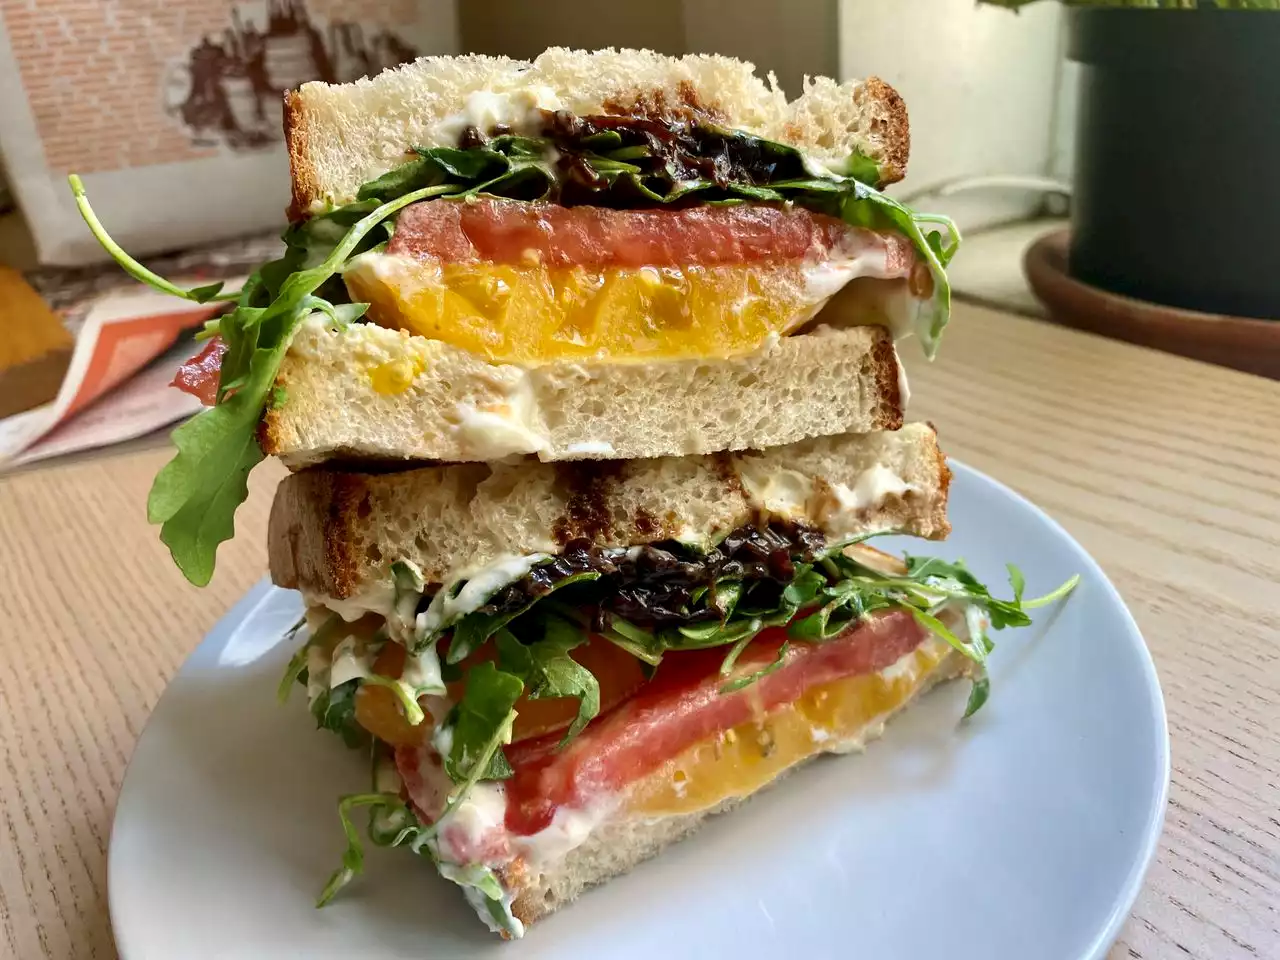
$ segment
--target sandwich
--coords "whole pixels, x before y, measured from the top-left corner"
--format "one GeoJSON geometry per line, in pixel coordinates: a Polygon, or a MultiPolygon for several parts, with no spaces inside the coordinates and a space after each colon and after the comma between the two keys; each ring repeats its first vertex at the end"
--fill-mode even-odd
{"type": "Polygon", "coordinates": [[[884,81],[811,80],[793,101],[747,64],[721,57],[551,49],[532,62],[475,56],[429,58],[350,84],[307,83],[284,99],[293,192],[283,256],[261,267],[239,292],[178,288],[132,259],[110,240],[74,176],[71,184],[88,225],[129,273],[178,297],[236,302],[204,330],[205,347],[174,380],[209,406],[173,433],[177,454],[155,480],[147,510],[177,564],[194,584],[207,584],[254,465],[273,454],[294,471],[278,486],[267,533],[271,579],[304,600],[280,697],[301,686],[317,723],[372,758],[371,789],[338,800],[347,849],[319,899],[324,905],[363,869],[362,812],[370,841],[420,854],[458,885],[489,928],[509,938],[820,754],[857,751],[914,698],[946,679],[971,680],[967,717],[987,700],[991,631],[1030,623],[1028,611],[1071,590],[1028,601],[1020,572],[1010,567],[1011,600],[998,599],[960,562],[879,552],[870,541],[885,533],[944,539],[950,474],[932,425],[905,421],[908,388],[895,345],[912,336],[932,358],[950,313],[945,267],[960,240],[949,220],[913,211],[880,191],[904,175],[910,141],[904,102],[884,81]]]}

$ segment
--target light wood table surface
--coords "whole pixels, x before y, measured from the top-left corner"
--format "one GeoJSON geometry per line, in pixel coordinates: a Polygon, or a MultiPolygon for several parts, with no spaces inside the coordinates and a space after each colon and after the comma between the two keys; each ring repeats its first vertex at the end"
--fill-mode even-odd
{"type": "MultiPolygon", "coordinates": [[[[1280,456],[1280,384],[961,304],[937,364],[927,365],[905,350],[914,392],[910,415],[935,421],[948,452],[1018,489],[1063,523],[1102,564],[1132,608],[1153,653],[1167,699],[1174,778],[1160,853],[1112,958],[1280,959],[1280,456]]],[[[204,591],[186,585],[144,518],[145,493],[169,451],[156,446],[55,463],[0,479],[0,958],[114,957],[106,903],[106,850],[114,804],[132,747],[166,682],[210,627],[265,572],[265,527],[272,491],[284,471],[272,462],[255,473],[234,541],[221,549],[216,578],[204,591]]]]}

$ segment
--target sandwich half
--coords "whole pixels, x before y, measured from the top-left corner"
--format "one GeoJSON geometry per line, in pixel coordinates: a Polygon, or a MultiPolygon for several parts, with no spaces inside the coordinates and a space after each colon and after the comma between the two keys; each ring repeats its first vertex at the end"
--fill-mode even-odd
{"type": "Polygon", "coordinates": [[[351,845],[323,900],[358,873],[363,860],[352,809],[370,806],[369,836],[375,843],[402,846],[433,860],[444,876],[460,884],[486,924],[507,937],[691,832],[706,816],[732,806],[818,754],[859,749],[882,730],[887,719],[937,682],[961,676],[973,678],[972,710],[986,697],[987,628],[1027,622],[1019,601],[996,602],[962,565],[915,558],[904,564],[862,542],[886,530],[944,538],[949,473],[929,425],[910,424],[897,431],[814,439],[762,452],[616,463],[450,465],[375,475],[316,468],[285,479],[271,513],[269,548],[273,581],[304,594],[307,624],[283,685],[303,684],[318,723],[355,745],[372,745],[377,767],[371,791],[339,801],[351,845]]]}
{"type": "Polygon", "coordinates": [[[917,213],[879,190],[905,173],[910,137],[903,100],[885,82],[814,80],[792,101],[748,64],[718,56],[664,57],[648,51],[551,49],[531,62],[476,56],[427,58],[352,84],[307,83],[288,94],[285,113],[294,196],[283,257],[262,266],[236,295],[213,286],[183,291],[134,261],[110,240],[73,176],[79,209],[106,247],[136,278],[194,300],[235,299],[236,308],[208,325],[206,351],[184,367],[175,383],[212,407],[174,434],[179,455],[158,477],[147,508],[179,566],[197,584],[211,577],[217,545],[230,536],[249,470],[268,454],[296,469],[331,460],[479,462],[529,455],[547,461],[648,458],[775,447],[815,436],[890,430],[902,425],[907,392],[894,341],[914,333],[932,357],[948,317],[950,295],[944,268],[959,239],[947,218],[917,213]]]}

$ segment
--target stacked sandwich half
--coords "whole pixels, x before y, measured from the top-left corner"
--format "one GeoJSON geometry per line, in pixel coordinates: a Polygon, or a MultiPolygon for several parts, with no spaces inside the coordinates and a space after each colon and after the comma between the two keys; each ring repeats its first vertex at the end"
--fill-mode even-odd
{"type": "MultiPolygon", "coordinates": [[[[282,693],[301,683],[318,723],[374,755],[375,783],[338,804],[350,845],[322,901],[362,869],[358,807],[374,843],[407,847],[458,883],[489,927],[511,938],[591,885],[623,872],[815,754],[859,749],[893,714],[940,680],[972,677],[971,711],[986,698],[987,627],[1026,623],[1020,600],[998,602],[959,564],[884,555],[863,542],[885,532],[944,538],[949,474],[931,426],[903,421],[907,390],[894,341],[910,334],[931,357],[948,315],[946,265],[957,239],[946,221],[915,213],[878,191],[903,175],[909,146],[905,105],[884,82],[811,81],[795,101],[729,58],[551,50],[532,63],[477,57],[427,59],[352,85],[307,84],[286,99],[294,198],[285,256],[258,271],[178,381],[212,406],[174,434],[179,453],[157,479],[148,508],[178,563],[194,582],[207,582],[254,463],[273,453],[295,471],[278,487],[268,540],[273,581],[302,593],[307,609],[282,693]]],[[[120,255],[143,280],[163,282],[120,255]]],[[[173,291],[200,300],[219,292],[173,291]]]]}

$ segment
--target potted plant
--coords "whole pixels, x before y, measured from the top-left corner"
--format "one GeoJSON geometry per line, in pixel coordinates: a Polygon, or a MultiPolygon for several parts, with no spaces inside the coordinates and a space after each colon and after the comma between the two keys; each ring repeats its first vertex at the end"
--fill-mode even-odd
{"type": "MultiPolygon", "coordinates": [[[[1276,93],[1280,53],[1280,19],[1258,11],[1280,9],[1280,0],[1133,0],[1108,3],[1068,0],[1068,56],[1081,64],[1069,271],[1077,279],[1104,289],[1153,302],[1228,315],[1280,319],[1280,96],[1276,93]]],[[[984,0],[1005,7],[1019,7],[1032,0],[984,0]]]]}

